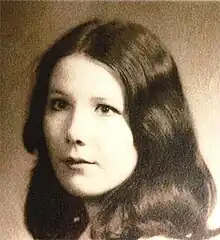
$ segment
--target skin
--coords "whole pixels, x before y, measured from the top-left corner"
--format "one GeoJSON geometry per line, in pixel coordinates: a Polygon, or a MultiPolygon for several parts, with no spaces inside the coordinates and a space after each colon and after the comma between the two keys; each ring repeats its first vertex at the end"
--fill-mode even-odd
{"type": "MultiPolygon", "coordinates": [[[[71,55],[60,60],[55,67],[51,75],[47,105],[44,120],[44,131],[53,169],[62,186],[69,192],[84,198],[86,207],[91,220],[98,210],[98,206],[89,197],[100,195],[118,186],[128,178],[132,173],[137,163],[137,153],[133,141],[133,135],[129,126],[125,110],[123,89],[114,73],[106,66],[99,62],[82,55],[71,55]],[[65,161],[70,157],[76,160],[80,157],[89,162],[85,164],[70,165],[65,161]]],[[[80,238],[80,240],[90,239],[90,223],[87,228],[80,238]]],[[[172,240],[162,236],[156,236],[149,239],[152,240],[172,240]]],[[[138,240],[145,240],[148,238],[143,237],[138,240]]]]}
{"type": "Polygon", "coordinates": [[[53,71],[50,81],[48,101],[44,118],[44,127],[45,137],[53,167],[56,175],[61,184],[68,192],[85,198],[100,195],[116,187],[126,180],[132,173],[137,163],[137,152],[134,145],[132,132],[127,122],[124,104],[124,97],[122,88],[113,73],[103,64],[82,55],[72,55],[63,58],[58,62],[53,71]],[[87,163],[78,164],[81,158],[87,161],[87,163]]]}

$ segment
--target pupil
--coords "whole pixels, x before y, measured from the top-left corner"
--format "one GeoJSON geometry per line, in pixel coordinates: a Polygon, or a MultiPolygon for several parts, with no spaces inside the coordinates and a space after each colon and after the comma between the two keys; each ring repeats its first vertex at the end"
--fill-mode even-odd
{"type": "Polygon", "coordinates": [[[55,106],[59,109],[63,108],[65,106],[64,102],[60,101],[57,101],[55,104],[55,106]]]}
{"type": "Polygon", "coordinates": [[[108,112],[109,108],[105,106],[103,108],[103,112],[108,112]]]}

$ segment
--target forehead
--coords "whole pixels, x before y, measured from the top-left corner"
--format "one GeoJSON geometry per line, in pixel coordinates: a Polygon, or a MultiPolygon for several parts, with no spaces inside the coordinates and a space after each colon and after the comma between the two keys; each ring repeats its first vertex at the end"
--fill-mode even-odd
{"type": "Polygon", "coordinates": [[[83,55],[75,55],[75,54],[63,58],[56,64],[51,76],[50,83],[50,88],[56,88],[67,91],[74,91],[75,88],[85,91],[91,91],[95,94],[110,95],[114,94],[115,96],[119,95],[123,95],[123,89],[121,85],[120,80],[116,73],[106,65],[100,62],[83,55]]]}

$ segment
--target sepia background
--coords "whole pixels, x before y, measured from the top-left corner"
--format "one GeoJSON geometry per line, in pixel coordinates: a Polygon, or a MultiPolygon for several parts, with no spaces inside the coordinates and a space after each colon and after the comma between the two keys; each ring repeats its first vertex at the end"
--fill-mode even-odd
{"type": "Polygon", "coordinates": [[[1,142],[0,175],[0,239],[7,240],[30,239],[24,226],[23,215],[23,208],[31,169],[34,163],[34,157],[27,154],[24,149],[22,142],[22,130],[27,110],[28,100],[33,83],[32,76],[37,59],[42,53],[55,39],[72,26],[94,17],[98,17],[108,19],[117,18],[131,20],[142,24],[158,35],[165,43],[171,51],[178,64],[184,88],[194,117],[200,149],[206,161],[211,161],[214,171],[220,171],[220,59],[220,2],[135,2],[73,1],[59,1],[55,2],[49,1],[28,1],[18,2],[1,2],[1,94],[1,142]]]}

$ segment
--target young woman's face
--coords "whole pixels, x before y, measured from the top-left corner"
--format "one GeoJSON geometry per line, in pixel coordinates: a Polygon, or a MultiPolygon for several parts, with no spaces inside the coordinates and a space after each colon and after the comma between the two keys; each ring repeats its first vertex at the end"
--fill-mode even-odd
{"type": "Polygon", "coordinates": [[[50,83],[47,106],[44,118],[44,129],[46,141],[52,165],[59,181],[67,191],[75,195],[84,196],[93,196],[102,194],[116,187],[129,177],[132,173],[137,163],[137,153],[133,143],[133,136],[125,118],[124,99],[122,88],[114,76],[106,66],[87,57],[82,55],[73,55],[61,59],[52,72],[50,83]]]}

